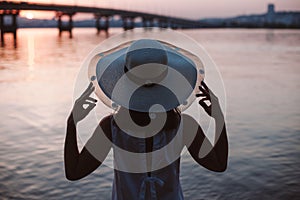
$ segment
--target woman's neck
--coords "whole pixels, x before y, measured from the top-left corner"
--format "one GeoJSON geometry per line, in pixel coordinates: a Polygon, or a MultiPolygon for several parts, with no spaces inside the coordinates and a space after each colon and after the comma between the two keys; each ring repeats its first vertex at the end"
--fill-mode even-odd
{"type": "MultiPolygon", "coordinates": [[[[120,108],[119,112],[118,110],[118,115],[122,115],[125,114],[125,116],[129,113],[131,118],[134,122],[135,123],[140,126],[146,126],[151,122],[150,113],[148,112],[140,112],[132,110],[129,110],[125,108],[120,108]]],[[[180,124],[180,113],[174,109],[174,110],[167,111],[167,118],[165,126],[165,128],[169,129],[178,127],[177,126],[179,122],[180,124]]],[[[160,113],[155,113],[158,114],[160,113]]]]}

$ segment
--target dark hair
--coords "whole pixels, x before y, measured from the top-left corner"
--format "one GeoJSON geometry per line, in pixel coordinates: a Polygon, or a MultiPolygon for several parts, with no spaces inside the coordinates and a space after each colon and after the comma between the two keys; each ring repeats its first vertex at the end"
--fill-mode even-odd
{"type": "MultiPolygon", "coordinates": [[[[181,113],[179,109],[175,108],[175,109],[168,111],[167,112],[167,117],[166,122],[163,128],[164,129],[168,130],[175,129],[177,128],[181,118],[181,113]]],[[[150,123],[151,119],[148,112],[141,112],[130,110],[129,111],[130,115],[132,119],[137,125],[142,126],[146,126],[150,123]]]]}

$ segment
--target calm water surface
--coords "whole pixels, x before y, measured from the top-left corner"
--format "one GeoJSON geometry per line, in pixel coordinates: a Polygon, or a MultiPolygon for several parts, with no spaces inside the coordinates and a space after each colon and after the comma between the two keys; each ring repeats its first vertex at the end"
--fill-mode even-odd
{"type": "MultiPolygon", "coordinates": [[[[183,155],[181,170],[181,182],[186,199],[299,199],[300,177],[300,30],[276,30],[216,29],[214,30],[188,30],[183,32],[203,45],[219,67],[225,86],[227,98],[227,122],[230,150],[229,165],[226,173],[214,173],[202,168],[196,164],[188,154],[183,155]]],[[[0,151],[0,199],[110,199],[113,174],[112,168],[101,166],[95,173],[77,182],[69,182],[64,178],[63,157],[63,149],[66,120],[72,105],[73,86],[81,63],[87,54],[100,42],[104,40],[104,36],[97,36],[94,29],[75,29],[73,40],[66,36],[58,38],[57,29],[19,29],[18,34],[17,48],[13,47],[11,35],[6,36],[7,46],[0,48],[0,151]]],[[[111,35],[119,33],[121,29],[111,29],[111,35]]]]}

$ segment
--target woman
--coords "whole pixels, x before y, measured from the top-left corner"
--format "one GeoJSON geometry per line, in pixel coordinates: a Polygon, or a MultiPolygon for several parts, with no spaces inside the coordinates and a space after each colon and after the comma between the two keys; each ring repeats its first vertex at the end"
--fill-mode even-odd
{"type": "Polygon", "coordinates": [[[195,95],[202,98],[198,101],[210,117],[215,119],[216,129],[214,146],[209,142],[198,123],[192,117],[180,113],[179,107],[187,102],[197,84],[197,70],[195,64],[185,56],[161,42],[146,39],[133,42],[130,46],[119,50],[103,58],[98,62],[96,70],[97,80],[90,84],[86,90],[76,102],[68,119],[65,147],[65,169],[67,180],[77,180],[83,178],[100,166],[111,148],[114,150],[114,178],[112,198],[120,200],[127,199],[163,199],[182,200],[183,196],[179,180],[180,153],[185,145],[190,154],[198,164],[212,171],[222,172],[227,168],[228,146],[224,117],[217,98],[202,80],[199,87],[200,93],[195,95]],[[102,119],[92,136],[80,153],[77,145],[76,126],[96,105],[97,100],[89,96],[95,91],[95,85],[108,98],[115,104],[119,105],[117,112],[102,119]],[[82,105],[87,105],[86,109],[82,105]]]}

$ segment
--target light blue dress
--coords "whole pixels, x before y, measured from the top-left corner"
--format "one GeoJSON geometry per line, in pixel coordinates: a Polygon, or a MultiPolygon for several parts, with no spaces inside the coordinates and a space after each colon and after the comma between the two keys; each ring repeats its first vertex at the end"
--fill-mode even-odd
{"type": "MultiPolygon", "coordinates": [[[[179,178],[180,162],[180,155],[178,158],[166,167],[151,172],[151,177],[147,172],[143,173],[133,173],[125,172],[115,169],[114,172],[114,178],[112,194],[112,199],[115,200],[184,200],[179,178]]],[[[146,150],[146,143],[144,138],[133,137],[126,133],[118,127],[112,117],[111,124],[112,140],[113,144],[124,150],[137,153],[144,153],[146,150]]],[[[173,140],[177,138],[178,142],[173,144],[178,150],[178,145],[182,146],[182,138],[176,136],[178,128],[172,130],[162,130],[153,137],[153,151],[158,150],[168,144],[173,140]]],[[[165,153],[158,157],[157,158],[153,157],[151,162],[155,165],[163,160],[168,160],[168,154],[165,153]]],[[[126,161],[126,157],[118,156],[118,152],[114,150],[114,159],[115,165],[126,161]]],[[[135,165],[146,165],[146,159],[140,159],[142,160],[135,165]]]]}

